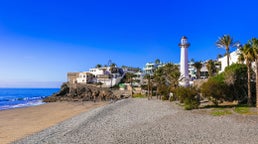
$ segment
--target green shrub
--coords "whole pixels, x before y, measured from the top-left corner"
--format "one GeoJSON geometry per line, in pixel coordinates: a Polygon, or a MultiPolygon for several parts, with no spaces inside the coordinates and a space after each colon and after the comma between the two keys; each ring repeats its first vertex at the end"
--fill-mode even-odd
{"type": "MultiPolygon", "coordinates": [[[[218,105],[220,101],[221,102],[226,101],[231,101],[231,102],[235,100],[239,101],[239,103],[247,103],[247,69],[246,65],[242,64],[233,64],[227,67],[226,67],[224,72],[208,79],[208,81],[201,86],[201,93],[216,105],[218,105]]],[[[253,82],[251,86],[252,94],[253,95],[255,95],[255,90],[253,82]]]]}
{"type": "Polygon", "coordinates": [[[163,100],[168,100],[168,97],[166,96],[162,96],[162,100],[165,101],[163,100]]]}
{"type": "Polygon", "coordinates": [[[186,110],[197,109],[199,107],[200,103],[196,98],[190,98],[188,97],[184,99],[184,107],[186,110]]]}
{"type": "Polygon", "coordinates": [[[199,107],[200,104],[199,99],[199,94],[197,90],[193,87],[179,87],[174,90],[175,97],[179,100],[180,103],[184,103],[184,108],[187,110],[195,109],[199,107]]]}
{"type": "MultiPolygon", "coordinates": [[[[224,75],[224,82],[228,85],[230,93],[229,93],[227,97],[226,97],[228,101],[231,101],[236,100],[240,101],[240,102],[245,100],[247,95],[247,66],[244,64],[233,64],[225,68],[224,75]]],[[[252,73],[253,74],[254,74],[253,70],[252,73]]]]}
{"type": "Polygon", "coordinates": [[[207,98],[211,101],[216,105],[218,105],[219,102],[223,102],[225,100],[226,96],[228,93],[228,86],[224,83],[223,78],[223,74],[221,74],[214,77],[210,78],[209,78],[207,82],[203,83],[201,87],[201,92],[203,96],[207,98]]]}
{"type": "Polygon", "coordinates": [[[145,98],[145,96],[139,93],[135,94],[134,93],[132,97],[135,98],[145,98]]]}

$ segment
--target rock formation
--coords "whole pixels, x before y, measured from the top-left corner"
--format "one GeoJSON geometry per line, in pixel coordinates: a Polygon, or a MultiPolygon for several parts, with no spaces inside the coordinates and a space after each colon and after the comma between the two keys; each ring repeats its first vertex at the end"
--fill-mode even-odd
{"type": "Polygon", "coordinates": [[[67,101],[95,101],[93,102],[99,101],[103,101],[116,100],[121,98],[121,95],[115,95],[112,91],[107,88],[101,88],[94,85],[82,84],[76,84],[64,83],[61,87],[60,91],[59,92],[52,95],[53,96],[48,97],[43,100],[45,102],[67,101]]]}

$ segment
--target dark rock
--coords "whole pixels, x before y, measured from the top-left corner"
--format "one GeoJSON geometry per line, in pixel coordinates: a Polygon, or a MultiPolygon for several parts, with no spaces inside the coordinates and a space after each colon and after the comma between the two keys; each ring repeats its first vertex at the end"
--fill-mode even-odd
{"type": "Polygon", "coordinates": [[[103,101],[116,100],[120,98],[120,96],[115,95],[112,91],[107,88],[101,88],[94,85],[80,84],[74,84],[64,83],[61,87],[60,91],[58,93],[54,94],[51,96],[44,99],[42,100],[45,102],[67,101],[95,101],[93,102],[99,101],[103,101]]]}

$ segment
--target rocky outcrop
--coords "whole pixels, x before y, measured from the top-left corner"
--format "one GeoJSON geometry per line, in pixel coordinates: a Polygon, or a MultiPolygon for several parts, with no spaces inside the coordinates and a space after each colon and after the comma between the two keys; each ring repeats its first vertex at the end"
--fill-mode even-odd
{"type": "Polygon", "coordinates": [[[121,95],[117,95],[107,88],[101,88],[93,85],[81,84],[76,84],[64,83],[61,87],[61,88],[59,92],[52,95],[53,96],[48,97],[43,100],[45,102],[67,101],[95,101],[93,102],[99,101],[103,101],[116,100],[121,98],[121,95]]]}

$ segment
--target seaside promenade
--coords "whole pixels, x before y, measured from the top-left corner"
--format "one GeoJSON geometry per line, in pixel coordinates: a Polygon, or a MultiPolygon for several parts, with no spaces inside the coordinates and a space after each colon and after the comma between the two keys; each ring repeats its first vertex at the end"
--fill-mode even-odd
{"type": "Polygon", "coordinates": [[[258,140],[258,124],[257,126],[258,116],[246,116],[234,114],[223,116],[213,116],[201,110],[185,111],[180,107],[173,103],[157,100],[137,99],[125,99],[92,110],[88,112],[83,113],[47,129],[18,141],[14,142],[16,144],[43,144],[47,143],[56,144],[86,144],[123,143],[187,143],[199,143],[206,144],[214,143],[241,144],[245,143],[252,144],[256,144],[258,140]]]}

